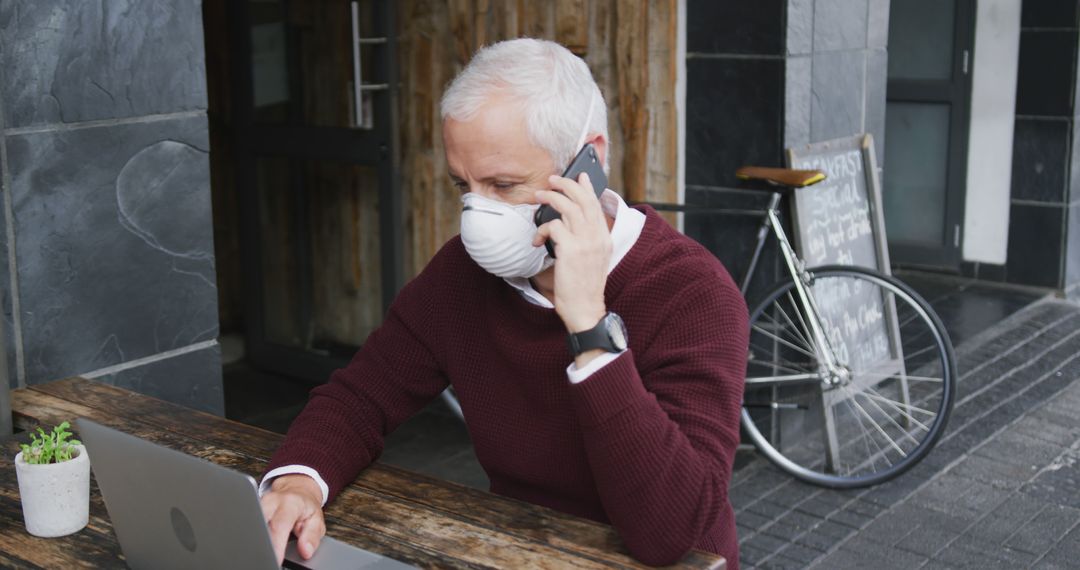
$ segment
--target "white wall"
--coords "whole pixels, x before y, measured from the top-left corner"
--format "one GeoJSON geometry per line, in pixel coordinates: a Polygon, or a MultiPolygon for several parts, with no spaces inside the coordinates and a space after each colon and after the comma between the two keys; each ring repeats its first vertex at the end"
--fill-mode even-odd
{"type": "Polygon", "coordinates": [[[1021,2],[1017,0],[978,0],[977,5],[974,54],[972,65],[972,91],[962,256],[964,260],[997,264],[1005,264],[1007,249],[1014,123],[1021,13],[1021,2]]]}

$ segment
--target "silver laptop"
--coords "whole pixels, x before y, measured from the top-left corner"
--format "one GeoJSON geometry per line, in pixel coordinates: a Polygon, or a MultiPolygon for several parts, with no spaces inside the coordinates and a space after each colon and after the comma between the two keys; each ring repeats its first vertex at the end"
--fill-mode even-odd
{"type": "MultiPolygon", "coordinates": [[[[246,568],[267,570],[278,568],[258,498],[255,480],[242,473],[146,441],[80,417],[76,422],[127,564],[134,569],[246,568]]],[[[318,570],[331,568],[404,569],[411,566],[324,536],[313,558],[305,561],[298,555],[294,539],[287,548],[285,568],[307,568],[318,570]]]]}

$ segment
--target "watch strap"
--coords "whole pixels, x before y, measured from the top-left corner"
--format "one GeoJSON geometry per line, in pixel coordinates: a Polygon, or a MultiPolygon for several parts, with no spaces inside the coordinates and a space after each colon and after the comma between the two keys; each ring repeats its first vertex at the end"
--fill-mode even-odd
{"type": "Polygon", "coordinates": [[[607,323],[608,315],[606,315],[599,321],[597,325],[590,329],[576,333],[570,333],[567,337],[568,348],[575,357],[590,350],[597,349],[602,349],[608,352],[619,352],[619,350],[614,344],[607,330],[607,323]]]}

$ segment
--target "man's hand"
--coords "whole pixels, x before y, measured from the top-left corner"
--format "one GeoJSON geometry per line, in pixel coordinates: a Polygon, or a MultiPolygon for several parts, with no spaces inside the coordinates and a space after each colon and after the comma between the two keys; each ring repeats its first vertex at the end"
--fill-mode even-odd
{"type": "Polygon", "coordinates": [[[582,173],[577,182],[558,176],[550,176],[549,181],[554,191],[537,191],[536,198],[540,203],[548,204],[560,213],[562,217],[539,227],[532,245],[541,246],[549,237],[555,242],[556,260],[554,275],[554,303],[556,311],[570,332],[577,333],[594,327],[606,314],[604,295],[608,266],[612,250],[612,242],[608,223],[588,176],[582,173]]]}
{"type": "Polygon", "coordinates": [[[270,531],[271,540],[279,566],[283,561],[290,533],[296,534],[298,541],[298,550],[304,559],[311,559],[325,533],[325,525],[321,506],[322,500],[322,491],[313,478],[302,474],[282,475],[274,479],[269,491],[259,500],[270,531]]]}

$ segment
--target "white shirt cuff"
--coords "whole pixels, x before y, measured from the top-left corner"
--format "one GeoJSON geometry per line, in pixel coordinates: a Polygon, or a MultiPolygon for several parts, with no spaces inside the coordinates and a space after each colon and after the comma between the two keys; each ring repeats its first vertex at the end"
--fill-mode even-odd
{"type": "Polygon", "coordinates": [[[328,486],[315,470],[309,467],[301,465],[287,465],[271,470],[263,479],[259,486],[258,493],[260,498],[268,491],[273,479],[277,477],[289,474],[302,474],[313,478],[320,488],[322,495],[322,505],[325,506],[328,498],[329,491],[328,486]]]}
{"type": "Polygon", "coordinates": [[[576,368],[576,363],[573,362],[567,367],[566,372],[570,382],[576,384],[583,382],[593,374],[605,366],[619,357],[626,350],[615,353],[608,352],[596,357],[592,360],[584,367],[580,369],[576,368]]]}

